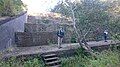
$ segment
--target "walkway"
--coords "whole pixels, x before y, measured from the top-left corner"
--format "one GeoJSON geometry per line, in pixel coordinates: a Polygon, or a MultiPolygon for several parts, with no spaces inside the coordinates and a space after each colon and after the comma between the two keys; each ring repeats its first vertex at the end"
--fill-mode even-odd
{"type": "MultiPolygon", "coordinates": [[[[60,49],[57,48],[57,44],[52,44],[48,46],[40,46],[26,47],[17,47],[13,49],[11,49],[11,51],[4,52],[2,55],[2,57],[7,56],[16,56],[25,55],[36,54],[40,54],[49,52],[62,51],[66,50],[75,49],[81,46],[77,43],[70,43],[68,44],[62,44],[62,48],[60,49]]],[[[101,41],[95,42],[97,41],[86,42],[88,43],[90,47],[100,46],[104,45],[115,44],[120,43],[119,41],[108,40],[107,42],[101,41]]]]}

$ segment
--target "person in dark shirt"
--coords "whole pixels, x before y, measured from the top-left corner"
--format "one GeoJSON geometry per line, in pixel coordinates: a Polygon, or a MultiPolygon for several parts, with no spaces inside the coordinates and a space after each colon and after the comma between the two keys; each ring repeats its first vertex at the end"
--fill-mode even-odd
{"type": "Polygon", "coordinates": [[[57,31],[58,41],[58,48],[61,48],[62,41],[64,36],[64,31],[62,27],[59,27],[61,28],[57,31]]]}
{"type": "Polygon", "coordinates": [[[97,42],[99,41],[100,37],[100,30],[101,29],[97,28],[95,33],[96,37],[95,35],[96,38],[95,38],[97,42]]]}

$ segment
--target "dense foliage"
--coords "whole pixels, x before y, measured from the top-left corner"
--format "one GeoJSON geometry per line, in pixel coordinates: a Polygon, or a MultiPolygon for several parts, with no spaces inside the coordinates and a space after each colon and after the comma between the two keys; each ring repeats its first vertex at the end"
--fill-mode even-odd
{"type": "MultiPolygon", "coordinates": [[[[89,28],[93,29],[90,31],[96,31],[97,28],[100,28],[101,32],[105,31],[103,30],[108,30],[111,35],[117,34],[120,33],[120,19],[119,21],[120,17],[119,18],[120,10],[120,1],[118,0],[110,0],[106,1],[96,0],[76,0],[73,2],[70,0],[64,0],[66,1],[61,1],[57,4],[59,5],[56,5],[54,9],[50,10],[53,12],[61,13],[63,15],[67,17],[72,17],[72,10],[71,12],[70,8],[72,5],[72,9],[74,12],[75,20],[77,29],[84,34],[88,31],[89,28]]],[[[103,34],[102,32],[101,36],[103,34]]]]}
{"type": "Polygon", "coordinates": [[[20,58],[18,59],[14,58],[10,58],[6,60],[0,60],[0,67],[44,67],[44,64],[41,57],[30,57],[28,58],[20,58]]]}
{"type": "Polygon", "coordinates": [[[17,14],[23,11],[23,7],[25,7],[21,0],[0,0],[0,16],[12,16],[17,14]]]}

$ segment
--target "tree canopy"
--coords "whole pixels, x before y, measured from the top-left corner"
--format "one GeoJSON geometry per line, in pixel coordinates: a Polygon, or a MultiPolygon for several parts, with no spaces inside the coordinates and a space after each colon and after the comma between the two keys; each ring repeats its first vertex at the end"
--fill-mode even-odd
{"type": "Polygon", "coordinates": [[[90,28],[92,28],[92,30],[96,30],[94,29],[99,28],[103,30],[107,29],[108,30],[114,33],[116,33],[120,32],[120,20],[119,22],[120,16],[119,18],[120,10],[120,1],[118,0],[109,0],[105,1],[97,0],[76,0],[73,2],[69,0],[64,0],[66,1],[61,1],[57,4],[59,5],[56,5],[54,9],[53,9],[50,11],[60,13],[65,16],[70,17],[72,16],[72,14],[70,10],[70,6],[72,6],[72,9],[74,12],[75,17],[76,25],[79,30],[84,30],[81,32],[85,32],[90,28]]]}
{"type": "Polygon", "coordinates": [[[23,11],[23,7],[25,7],[22,1],[20,0],[0,0],[0,16],[12,16],[17,14],[23,11]]]}

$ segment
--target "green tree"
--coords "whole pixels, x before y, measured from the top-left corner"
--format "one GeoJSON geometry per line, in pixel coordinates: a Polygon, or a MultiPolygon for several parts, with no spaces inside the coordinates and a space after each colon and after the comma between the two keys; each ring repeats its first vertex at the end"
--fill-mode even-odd
{"type": "Polygon", "coordinates": [[[83,0],[78,2],[77,0],[77,2],[73,2],[73,3],[68,0],[64,1],[66,2],[62,2],[55,7],[55,9],[51,10],[55,12],[61,13],[66,16],[70,16],[71,18],[72,14],[70,11],[69,3],[70,4],[71,4],[74,11],[76,23],[77,27],[80,27],[81,30],[88,30],[84,28],[90,28],[90,26],[92,26],[94,30],[97,26],[98,27],[102,28],[100,27],[101,25],[103,29],[103,26],[105,26],[109,20],[109,16],[107,12],[106,13],[107,9],[107,5],[105,3],[98,0],[83,0]],[[60,10],[57,10],[58,9],[60,10]]]}
{"type": "Polygon", "coordinates": [[[24,5],[21,0],[0,0],[0,16],[13,16],[23,11],[23,8],[21,8],[25,6],[24,5]]]}
{"type": "Polygon", "coordinates": [[[118,0],[112,0],[114,1],[109,1],[107,2],[108,6],[109,6],[108,11],[111,17],[109,25],[109,29],[112,30],[113,35],[114,34],[119,34],[120,32],[120,1],[118,0]]]}
{"type": "MultiPolygon", "coordinates": [[[[61,13],[61,14],[66,16],[71,17],[74,24],[74,28],[76,28],[76,33],[77,33],[79,38],[83,38],[87,35],[85,34],[90,32],[89,31],[88,32],[89,28],[93,31],[97,30],[96,29],[96,28],[100,28],[102,30],[108,29],[111,32],[113,32],[115,28],[118,29],[119,29],[119,27],[118,25],[117,27],[115,22],[113,22],[112,18],[113,19],[115,18],[111,15],[109,10],[113,8],[113,7],[111,8],[107,2],[105,2],[98,0],[82,0],[78,1],[76,0],[73,2],[69,0],[64,0],[66,1],[59,2],[59,4],[55,6],[55,8],[51,11],[56,12],[61,13]],[[112,26],[113,25],[115,26],[112,26]]],[[[101,35],[103,34],[101,31],[101,35]]],[[[88,34],[88,35],[89,36],[91,34],[88,34]]],[[[118,20],[116,20],[113,21],[117,21],[118,20]]]]}

